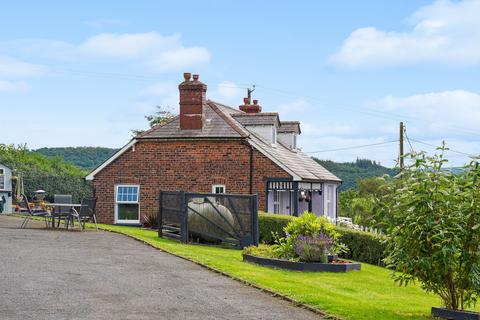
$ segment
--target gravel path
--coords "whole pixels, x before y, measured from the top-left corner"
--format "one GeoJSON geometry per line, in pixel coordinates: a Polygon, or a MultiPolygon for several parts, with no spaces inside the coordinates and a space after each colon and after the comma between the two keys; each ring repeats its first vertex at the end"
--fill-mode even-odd
{"type": "Polygon", "coordinates": [[[214,273],[192,263],[154,249],[126,237],[108,232],[49,230],[44,229],[45,225],[36,221],[29,223],[29,229],[17,229],[22,221],[17,218],[0,216],[0,319],[276,319],[320,319],[317,315],[223,276],[214,273]]]}

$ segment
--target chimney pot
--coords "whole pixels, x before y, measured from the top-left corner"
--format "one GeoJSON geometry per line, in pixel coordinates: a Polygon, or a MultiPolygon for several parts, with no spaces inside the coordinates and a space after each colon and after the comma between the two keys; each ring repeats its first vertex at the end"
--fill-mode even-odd
{"type": "Polygon", "coordinates": [[[191,73],[186,72],[185,71],[184,76],[185,81],[190,81],[191,75],[191,73]]]}
{"type": "Polygon", "coordinates": [[[198,74],[194,74],[193,76],[193,80],[196,81],[200,80],[199,79],[199,75],[198,74]]]}
{"type": "Polygon", "coordinates": [[[258,100],[253,100],[253,104],[255,105],[258,105],[258,100]]]}
{"type": "Polygon", "coordinates": [[[243,99],[244,105],[248,105],[249,103],[249,99],[250,98],[246,97],[244,98],[243,99]]]}

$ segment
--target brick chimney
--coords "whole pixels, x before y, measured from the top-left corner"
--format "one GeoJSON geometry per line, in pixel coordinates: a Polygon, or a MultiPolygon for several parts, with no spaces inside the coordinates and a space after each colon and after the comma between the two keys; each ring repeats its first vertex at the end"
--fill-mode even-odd
{"type": "Polygon", "coordinates": [[[206,102],[206,97],[207,85],[199,81],[199,75],[195,74],[193,76],[193,80],[191,80],[191,73],[184,73],[184,81],[179,84],[180,102],[180,130],[202,130],[205,118],[203,110],[203,106],[206,102]]]}
{"type": "Polygon", "coordinates": [[[249,98],[244,98],[244,104],[239,106],[239,109],[247,113],[260,113],[261,111],[262,110],[260,105],[258,105],[258,100],[253,100],[253,104],[250,104],[249,98]]]}

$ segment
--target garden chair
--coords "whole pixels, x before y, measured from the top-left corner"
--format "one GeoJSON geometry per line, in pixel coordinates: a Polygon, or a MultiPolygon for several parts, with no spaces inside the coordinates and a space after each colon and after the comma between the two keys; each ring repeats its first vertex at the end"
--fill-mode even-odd
{"type": "MultiPolygon", "coordinates": [[[[60,223],[63,218],[66,227],[67,223],[67,219],[69,218],[71,208],[69,207],[57,206],[59,207],[54,207],[54,211],[52,213],[52,226],[54,226],[54,222],[56,217],[58,220],[57,225],[57,229],[60,225],[60,223]]],[[[72,195],[68,195],[56,194],[54,196],[54,203],[67,204],[72,204],[72,195]]]]}
{"type": "Polygon", "coordinates": [[[21,228],[26,228],[28,221],[32,219],[34,217],[44,217],[46,226],[48,228],[49,226],[47,218],[49,218],[51,214],[47,211],[34,211],[30,208],[28,199],[26,195],[22,195],[22,199],[21,203],[22,205],[26,210],[26,216],[20,227],[21,228]]]}
{"type": "Polygon", "coordinates": [[[96,205],[96,198],[84,198],[82,201],[81,206],[78,211],[72,209],[70,212],[70,216],[67,222],[67,229],[68,225],[71,219],[73,225],[74,220],[78,221],[80,226],[80,230],[85,230],[85,224],[87,221],[91,221],[95,223],[96,229],[98,232],[98,227],[96,219],[95,209],[96,205]]]}

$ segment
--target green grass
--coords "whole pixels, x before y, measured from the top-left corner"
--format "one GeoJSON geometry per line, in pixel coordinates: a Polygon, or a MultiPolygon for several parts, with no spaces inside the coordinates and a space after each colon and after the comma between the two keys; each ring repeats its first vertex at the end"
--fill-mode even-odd
{"type": "Polygon", "coordinates": [[[255,285],[281,294],[330,314],[347,319],[430,319],[430,307],[442,305],[440,300],[434,296],[426,293],[418,287],[398,287],[391,278],[389,270],[379,267],[363,263],[361,271],[342,274],[324,273],[310,273],[279,270],[243,262],[240,250],[225,249],[211,246],[191,245],[182,244],[172,240],[157,237],[157,233],[154,231],[131,227],[107,225],[101,225],[101,229],[117,232],[134,237],[162,250],[169,252],[208,266],[255,285]]]}

